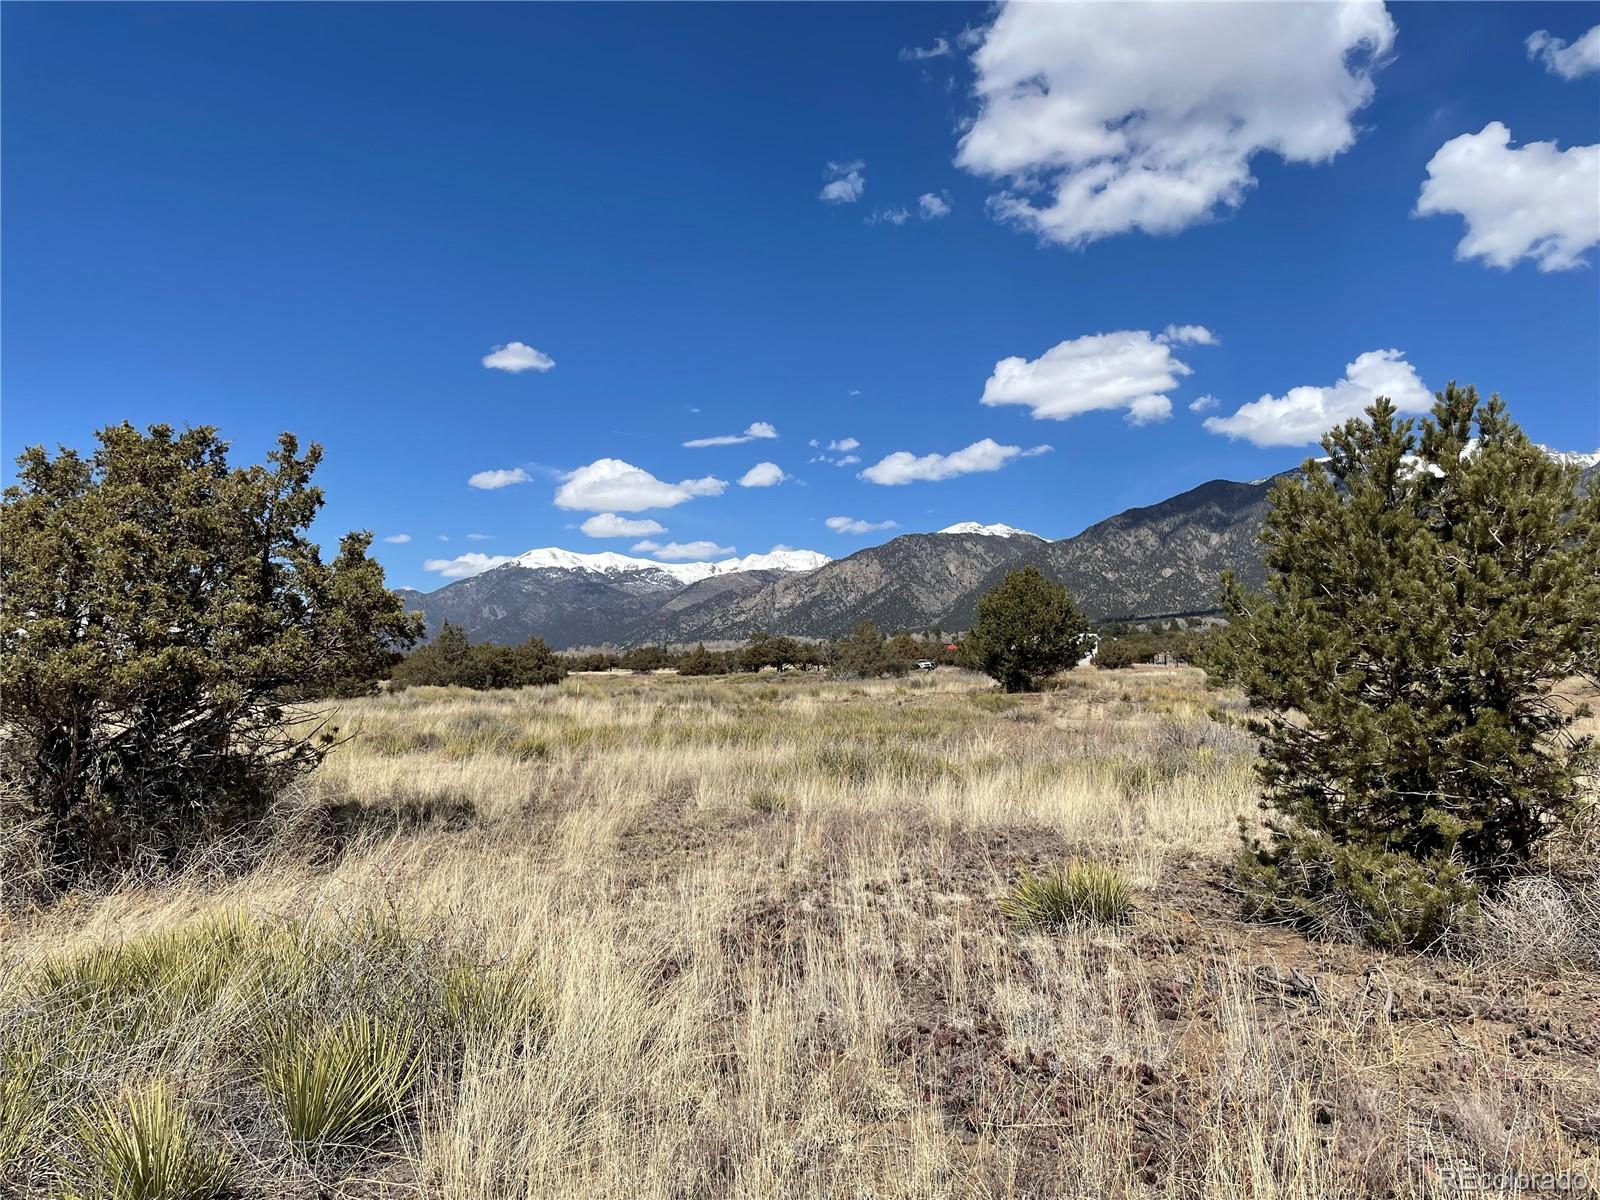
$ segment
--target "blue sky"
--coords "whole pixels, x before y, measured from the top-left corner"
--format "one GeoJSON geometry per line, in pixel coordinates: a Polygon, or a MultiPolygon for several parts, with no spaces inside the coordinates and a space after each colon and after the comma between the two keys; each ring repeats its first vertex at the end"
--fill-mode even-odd
{"type": "Polygon", "coordinates": [[[324,539],[355,526],[410,542],[377,544],[392,583],[433,588],[445,580],[424,562],[550,545],[628,552],[635,543],[760,553],[779,543],[842,555],[879,539],[965,520],[1002,521],[1055,537],[1215,477],[1254,479],[1307,454],[1300,428],[1381,386],[1417,397],[1453,378],[1502,393],[1536,441],[1579,451],[1600,446],[1600,70],[1600,5],[1182,6],[732,5],[9,5],[3,11],[4,453],[38,441],[84,446],[110,421],[213,423],[252,461],[282,428],[326,445],[324,539]],[[778,435],[696,448],[688,440],[740,434],[760,422],[778,435]],[[756,463],[774,463],[780,483],[740,486],[756,463]],[[828,517],[894,527],[839,533],[828,517]]]}

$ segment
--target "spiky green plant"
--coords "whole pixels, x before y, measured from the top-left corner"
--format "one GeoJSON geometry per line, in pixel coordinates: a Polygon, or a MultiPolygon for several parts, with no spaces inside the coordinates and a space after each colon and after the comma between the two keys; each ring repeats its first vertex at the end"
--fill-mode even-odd
{"type": "Polygon", "coordinates": [[[1126,922],[1131,916],[1133,900],[1132,886],[1117,868],[1093,861],[1075,860],[1064,869],[1037,875],[1025,872],[1000,902],[1000,912],[1015,928],[1049,928],[1081,923],[1108,925],[1126,922]]]}
{"type": "Polygon", "coordinates": [[[548,1022],[552,996],[549,984],[525,970],[514,970],[503,967],[459,967],[447,973],[443,991],[443,1007],[446,1018],[462,1039],[521,1039],[541,1033],[548,1022]]]}
{"type": "Polygon", "coordinates": [[[25,1158],[31,1146],[46,1103],[36,1085],[45,1048],[40,1043],[30,1045],[8,1047],[0,1056],[0,1183],[25,1158]]]}
{"type": "Polygon", "coordinates": [[[420,1073],[411,1030],[364,1014],[353,1014],[336,1026],[286,1031],[264,1069],[263,1083],[284,1124],[289,1140],[303,1151],[350,1144],[392,1118],[420,1073]]]}
{"type": "Polygon", "coordinates": [[[126,1093],[120,1102],[100,1101],[80,1121],[80,1136],[99,1193],[109,1200],[212,1200],[230,1189],[236,1171],[224,1151],[208,1143],[191,1115],[178,1103],[165,1083],[156,1082],[126,1093]]]}

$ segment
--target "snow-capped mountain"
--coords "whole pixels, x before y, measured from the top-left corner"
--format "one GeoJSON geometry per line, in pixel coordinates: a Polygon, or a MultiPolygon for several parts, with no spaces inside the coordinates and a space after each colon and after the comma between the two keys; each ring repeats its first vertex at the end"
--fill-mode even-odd
{"type": "Polygon", "coordinates": [[[675,563],[629,556],[614,552],[582,553],[555,547],[529,550],[501,566],[538,570],[578,570],[612,577],[644,572],[658,572],[686,585],[714,576],[749,571],[809,571],[832,560],[829,556],[810,550],[777,549],[765,554],[756,554],[713,561],[675,563]]]}
{"type": "Polygon", "coordinates": [[[1600,449],[1590,453],[1558,450],[1539,444],[1538,448],[1554,461],[1562,465],[1574,465],[1583,470],[1588,470],[1600,465],[1600,449]]]}
{"type": "Polygon", "coordinates": [[[702,606],[759,590],[776,580],[798,578],[832,561],[817,551],[785,549],[710,562],[666,562],[612,552],[586,553],[546,546],[529,551],[429,593],[401,590],[407,606],[425,616],[430,637],[446,622],[462,627],[472,639],[514,644],[532,636],[542,637],[557,648],[648,640],[646,631],[661,612],[692,614],[702,606]]]}
{"type": "Polygon", "coordinates": [[[1037,534],[1003,524],[981,524],[977,522],[968,521],[954,524],[937,531],[941,534],[970,534],[1005,538],[1022,537],[1044,540],[1037,534]]]}

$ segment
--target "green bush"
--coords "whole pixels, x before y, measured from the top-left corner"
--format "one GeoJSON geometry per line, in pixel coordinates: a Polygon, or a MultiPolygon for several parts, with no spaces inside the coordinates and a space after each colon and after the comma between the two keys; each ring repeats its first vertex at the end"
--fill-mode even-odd
{"type": "Polygon", "coordinates": [[[222,1150],[207,1143],[190,1114],[175,1101],[166,1085],[158,1082],[127,1093],[120,1104],[102,1102],[80,1119],[80,1139],[91,1167],[94,1190],[106,1200],[213,1200],[230,1192],[235,1174],[233,1165],[222,1150]]]}
{"type": "Polygon", "coordinates": [[[1247,915],[1260,919],[1282,921],[1313,932],[1362,941],[1392,951],[1438,949],[1459,941],[1477,926],[1480,914],[1477,891],[1461,865],[1441,858],[1422,863],[1410,856],[1335,842],[1325,836],[1304,834],[1281,837],[1270,847],[1257,844],[1245,852],[1239,868],[1247,915]]]}
{"type": "Polygon", "coordinates": [[[1092,861],[1077,860],[1069,864],[1064,871],[1058,870],[1041,875],[1024,873],[999,904],[1002,916],[1017,929],[1054,928],[1075,924],[1115,925],[1131,919],[1133,900],[1132,887],[1124,875],[1114,867],[1092,861]]]}
{"type": "Polygon", "coordinates": [[[52,883],[69,883],[83,874],[144,862],[175,863],[199,842],[259,818],[287,784],[317,766],[332,741],[289,702],[314,694],[369,689],[420,627],[385,586],[381,566],[367,556],[370,534],[348,533],[328,562],[307,533],[324,500],[311,481],[322,454],[285,433],[265,465],[229,468],[226,444],[210,426],[182,431],[155,424],[144,434],[127,424],[100,429],[92,457],[32,446],[19,457],[18,482],[4,491],[0,528],[0,691],[5,697],[5,736],[0,739],[0,782],[7,823],[41,830],[52,883]]]}
{"type": "Polygon", "coordinates": [[[1045,578],[1035,567],[1030,566],[1011,572],[978,601],[976,622],[961,643],[974,666],[1000,683],[1005,693],[1040,691],[1049,677],[1074,665],[1086,650],[1087,624],[1064,587],[1045,578]]]}

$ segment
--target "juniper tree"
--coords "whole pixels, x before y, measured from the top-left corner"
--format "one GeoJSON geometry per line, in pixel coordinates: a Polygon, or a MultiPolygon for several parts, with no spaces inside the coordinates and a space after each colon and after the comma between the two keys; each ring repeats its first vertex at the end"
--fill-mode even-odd
{"type": "Polygon", "coordinates": [[[1225,579],[1224,600],[1231,621],[1214,661],[1263,710],[1260,771],[1271,839],[1246,855],[1247,880],[1273,911],[1316,921],[1341,905],[1359,911],[1371,937],[1397,945],[1432,940],[1454,912],[1470,910],[1472,883],[1495,885],[1529,859],[1537,843],[1573,810],[1582,777],[1595,767],[1594,746],[1571,729],[1574,709],[1555,690],[1564,678],[1594,673],[1600,661],[1600,495],[1580,496],[1577,469],[1559,464],[1530,442],[1499,400],[1452,384],[1440,393],[1418,436],[1386,398],[1322,439],[1327,458],[1274,485],[1263,535],[1270,576],[1266,592],[1252,595],[1225,579]]]}
{"type": "Polygon", "coordinates": [[[1048,580],[1032,565],[1011,572],[978,601],[976,622],[962,643],[973,665],[999,682],[1005,692],[1037,692],[1050,676],[1075,664],[1083,654],[1088,628],[1087,622],[1075,606],[1066,588],[1048,580]]]}
{"type": "Polygon", "coordinates": [[[14,799],[7,811],[42,827],[57,872],[137,852],[170,857],[199,826],[226,824],[253,814],[287,781],[319,761],[324,747],[293,703],[299,696],[370,685],[418,632],[367,553],[371,534],[347,534],[330,562],[306,533],[323,500],[311,479],[322,453],[284,434],[265,465],[229,468],[226,445],[209,426],[182,431],[155,424],[145,434],[124,423],[101,430],[92,456],[31,446],[18,458],[18,483],[6,489],[0,513],[0,685],[5,697],[5,736],[0,741],[0,771],[14,799]]]}

